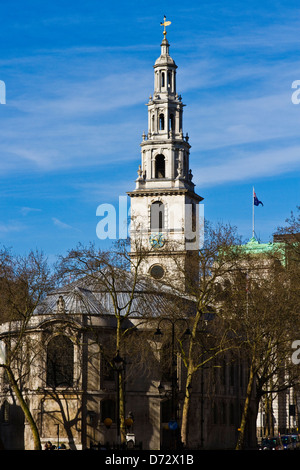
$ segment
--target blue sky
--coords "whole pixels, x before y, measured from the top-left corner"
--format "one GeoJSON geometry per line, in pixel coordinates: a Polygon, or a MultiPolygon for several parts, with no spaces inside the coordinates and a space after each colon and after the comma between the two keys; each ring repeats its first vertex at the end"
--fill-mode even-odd
{"type": "Polygon", "coordinates": [[[1,0],[1,32],[0,79],[6,83],[6,104],[0,104],[0,243],[22,253],[37,248],[42,250],[52,259],[81,242],[85,244],[94,241],[100,246],[106,245],[96,237],[97,207],[104,203],[117,204],[118,198],[134,188],[140,157],[140,144],[143,131],[147,131],[147,109],[145,105],[153,91],[153,65],[160,53],[162,30],[160,24],[165,14],[172,23],[168,30],[170,53],[178,66],[177,89],[186,105],[184,109],[184,133],[188,132],[192,148],[190,161],[198,194],[204,197],[204,211],[206,219],[234,224],[246,242],[252,235],[252,186],[265,206],[255,208],[256,234],[264,242],[270,241],[274,231],[299,204],[300,146],[300,106],[292,103],[292,82],[300,79],[300,4],[294,1],[159,1],[116,1],[112,3],[97,0],[41,2],[14,0],[1,0]]]}

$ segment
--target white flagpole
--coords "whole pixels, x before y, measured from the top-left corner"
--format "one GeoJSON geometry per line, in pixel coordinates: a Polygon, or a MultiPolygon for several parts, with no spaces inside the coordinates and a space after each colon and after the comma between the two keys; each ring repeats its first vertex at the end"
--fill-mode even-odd
{"type": "Polygon", "coordinates": [[[252,203],[252,207],[253,205],[252,210],[252,236],[253,238],[255,234],[255,230],[254,226],[255,228],[254,219],[254,186],[253,188],[252,203]]]}

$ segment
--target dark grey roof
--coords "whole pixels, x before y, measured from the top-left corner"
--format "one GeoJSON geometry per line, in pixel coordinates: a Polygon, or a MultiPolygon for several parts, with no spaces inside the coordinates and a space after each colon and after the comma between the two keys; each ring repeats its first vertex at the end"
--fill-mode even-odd
{"type": "MultiPolygon", "coordinates": [[[[114,315],[116,304],[120,310],[121,315],[126,313],[131,296],[133,277],[130,273],[122,273],[122,276],[113,279],[108,277],[105,283],[98,277],[87,277],[75,281],[58,288],[49,294],[39,306],[35,310],[34,314],[52,314],[59,313],[58,308],[58,302],[61,297],[64,307],[64,312],[68,314],[114,315]],[[109,284],[112,280],[115,284],[110,293],[109,289],[109,284]]],[[[175,295],[175,292],[151,280],[145,279],[140,279],[135,287],[130,312],[131,316],[162,315],[166,315],[170,314],[170,310],[174,305],[170,297],[175,295]]]]}
{"type": "Polygon", "coordinates": [[[63,299],[66,313],[79,314],[87,313],[92,314],[104,314],[106,313],[93,294],[90,290],[75,286],[76,287],[62,288],[52,292],[46,297],[36,309],[34,313],[37,314],[43,314],[58,313],[57,308],[58,308],[57,304],[61,296],[63,299]]]}

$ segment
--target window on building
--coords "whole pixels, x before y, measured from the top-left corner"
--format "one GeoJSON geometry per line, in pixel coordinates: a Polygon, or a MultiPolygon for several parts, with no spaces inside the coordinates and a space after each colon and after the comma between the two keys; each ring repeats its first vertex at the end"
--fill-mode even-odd
{"type": "Polygon", "coordinates": [[[221,382],[223,386],[226,386],[226,379],[227,365],[225,360],[223,360],[221,369],[220,370],[221,375],[220,379],[221,377],[221,382]]]}
{"type": "Polygon", "coordinates": [[[160,114],[159,117],[159,130],[164,130],[164,114],[160,114]]]}
{"type": "Polygon", "coordinates": [[[155,178],[165,178],[165,159],[164,155],[160,154],[156,156],[155,161],[155,178]]]}
{"type": "Polygon", "coordinates": [[[235,366],[232,362],[230,365],[230,386],[234,386],[235,384],[235,366]]]}
{"type": "Polygon", "coordinates": [[[73,378],[74,356],[74,349],[72,341],[64,335],[58,335],[51,340],[48,344],[47,351],[47,377],[46,382],[49,387],[66,387],[73,386],[73,378]]]}
{"type": "Polygon", "coordinates": [[[224,402],[222,402],[220,408],[220,414],[221,414],[220,418],[221,424],[226,425],[227,421],[227,410],[226,403],[224,402]]]}
{"type": "Polygon", "coordinates": [[[212,420],[214,425],[218,424],[218,417],[219,419],[218,412],[218,408],[216,404],[217,403],[213,403],[212,410],[212,420]]]}
{"type": "Polygon", "coordinates": [[[169,126],[170,130],[174,131],[175,128],[174,123],[175,122],[174,119],[174,115],[172,114],[170,114],[169,122],[169,126]]]}
{"type": "Polygon", "coordinates": [[[162,266],[156,264],[151,267],[149,273],[150,271],[150,274],[153,278],[158,280],[163,278],[165,274],[165,272],[162,266]]]}
{"type": "Polygon", "coordinates": [[[3,423],[7,423],[9,422],[10,412],[10,406],[7,400],[5,400],[2,405],[1,410],[1,420],[3,423]]]}
{"type": "Polygon", "coordinates": [[[161,86],[164,87],[165,87],[165,74],[166,73],[162,72],[161,77],[161,86]]]}
{"type": "Polygon", "coordinates": [[[235,411],[234,404],[232,403],[230,403],[229,416],[229,423],[230,425],[234,425],[235,423],[235,411]]]}
{"type": "Polygon", "coordinates": [[[157,201],[153,203],[152,204],[150,210],[150,224],[151,232],[162,231],[164,228],[164,205],[161,201],[157,201]]]}
{"type": "Polygon", "coordinates": [[[103,379],[109,381],[113,381],[115,378],[115,371],[112,366],[109,362],[110,361],[106,360],[104,356],[102,356],[102,367],[103,379]]]}

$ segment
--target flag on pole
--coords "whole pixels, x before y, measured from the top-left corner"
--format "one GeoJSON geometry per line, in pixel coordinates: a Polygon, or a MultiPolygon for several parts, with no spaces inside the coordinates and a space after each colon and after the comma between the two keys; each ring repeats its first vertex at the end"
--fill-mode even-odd
{"type": "Polygon", "coordinates": [[[258,199],[254,190],[253,188],[253,192],[254,204],[255,206],[259,206],[260,203],[263,207],[263,203],[258,199]]]}
{"type": "Polygon", "coordinates": [[[253,186],[253,197],[252,214],[252,237],[255,237],[255,225],[254,221],[255,217],[254,212],[256,211],[254,210],[255,206],[259,206],[260,203],[263,207],[263,204],[257,197],[253,186]]]}

